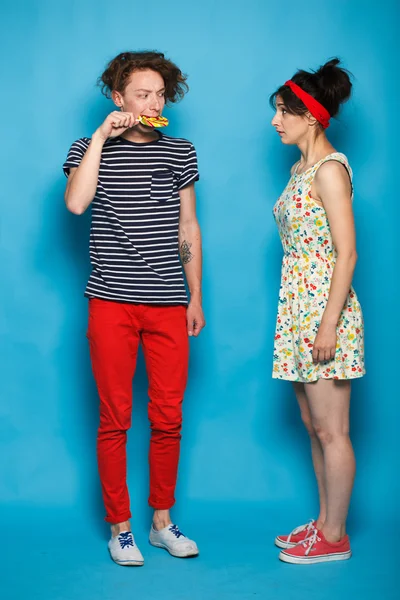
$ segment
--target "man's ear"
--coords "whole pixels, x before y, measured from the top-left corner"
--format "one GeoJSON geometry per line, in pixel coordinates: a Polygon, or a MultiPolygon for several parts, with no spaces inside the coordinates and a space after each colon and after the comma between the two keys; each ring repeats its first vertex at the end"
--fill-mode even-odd
{"type": "Polygon", "coordinates": [[[111,94],[111,97],[114,103],[119,109],[123,111],[123,101],[122,96],[119,91],[113,90],[111,94]]]}

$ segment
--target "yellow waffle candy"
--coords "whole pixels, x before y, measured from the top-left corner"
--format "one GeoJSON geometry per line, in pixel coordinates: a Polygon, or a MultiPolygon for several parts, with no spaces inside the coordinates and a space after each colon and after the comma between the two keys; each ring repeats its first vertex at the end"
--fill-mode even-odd
{"type": "Polygon", "coordinates": [[[165,117],[160,116],[156,117],[149,117],[144,115],[140,115],[142,116],[139,116],[139,122],[146,126],[156,128],[163,127],[167,126],[169,122],[167,118],[165,117]]]}

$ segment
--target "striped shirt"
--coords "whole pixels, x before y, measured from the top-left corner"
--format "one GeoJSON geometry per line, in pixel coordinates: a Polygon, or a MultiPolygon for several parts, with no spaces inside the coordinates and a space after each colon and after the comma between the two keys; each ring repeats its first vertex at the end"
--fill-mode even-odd
{"type": "MultiPolygon", "coordinates": [[[[90,236],[90,255],[92,270],[84,296],[131,303],[180,305],[188,302],[179,254],[178,229],[179,225],[180,203],[179,191],[199,179],[196,151],[193,145],[186,140],[167,136],[159,132],[159,138],[149,143],[136,143],[120,137],[107,139],[102,151],[97,189],[92,205],[92,212],[90,236]]],[[[63,168],[68,177],[70,168],[78,167],[90,143],[90,138],[81,138],[72,144],[63,168]]]]}

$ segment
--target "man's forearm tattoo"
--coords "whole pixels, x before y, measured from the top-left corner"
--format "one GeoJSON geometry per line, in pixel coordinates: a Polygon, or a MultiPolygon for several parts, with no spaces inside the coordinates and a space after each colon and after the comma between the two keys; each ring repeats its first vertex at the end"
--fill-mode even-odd
{"type": "Polygon", "coordinates": [[[188,263],[192,260],[193,256],[193,255],[190,251],[192,244],[185,240],[184,240],[181,245],[180,251],[181,255],[182,262],[184,265],[188,263]]]}

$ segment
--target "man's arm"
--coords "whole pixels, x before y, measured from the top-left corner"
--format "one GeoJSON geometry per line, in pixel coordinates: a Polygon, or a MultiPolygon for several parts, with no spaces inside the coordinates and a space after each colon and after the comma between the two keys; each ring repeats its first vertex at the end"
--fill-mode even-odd
{"type": "Polygon", "coordinates": [[[196,214],[196,200],[194,184],[192,184],[179,191],[181,201],[181,205],[179,227],[179,243],[181,260],[183,265],[190,293],[190,301],[187,312],[188,334],[198,336],[205,323],[202,307],[202,293],[201,289],[202,279],[202,255],[201,234],[199,225],[196,214]]]}
{"type": "Polygon", "coordinates": [[[115,137],[120,135],[129,128],[134,126],[137,122],[137,120],[132,113],[114,111],[105,118],[105,120],[92,136],[88,149],[83,157],[79,167],[70,169],[65,195],[65,202],[68,209],[73,213],[79,215],[83,214],[89,206],[94,198],[96,192],[102,151],[106,140],[110,137],[115,137]]]}
{"type": "Polygon", "coordinates": [[[84,213],[94,198],[96,191],[100,164],[101,154],[105,140],[99,137],[95,133],[78,168],[71,168],[67,183],[65,194],[65,202],[68,210],[75,214],[80,215],[84,213]]]}

